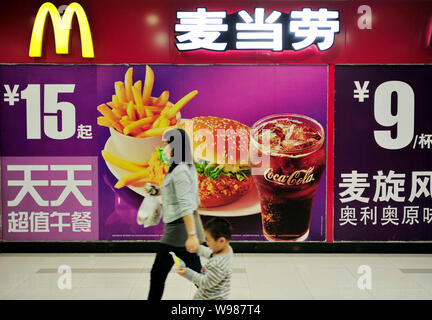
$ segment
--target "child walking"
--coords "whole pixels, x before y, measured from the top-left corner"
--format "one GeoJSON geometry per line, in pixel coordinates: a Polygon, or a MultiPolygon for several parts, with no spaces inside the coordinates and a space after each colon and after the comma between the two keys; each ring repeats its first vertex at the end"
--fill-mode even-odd
{"type": "Polygon", "coordinates": [[[197,273],[189,268],[181,267],[176,272],[185,277],[196,285],[198,288],[193,300],[224,300],[228,299],[230,294],[233,256],[233,251],[229,243],[231,236],[232,228],[230,224],[226,219],[217,217],[212,219],[206,224],[205,229],[206,242],[208,247],[201,245],[198,250],[198,255],[209,259],[207,264],[204,266],[205,270],[201,273],[197,273]]]}

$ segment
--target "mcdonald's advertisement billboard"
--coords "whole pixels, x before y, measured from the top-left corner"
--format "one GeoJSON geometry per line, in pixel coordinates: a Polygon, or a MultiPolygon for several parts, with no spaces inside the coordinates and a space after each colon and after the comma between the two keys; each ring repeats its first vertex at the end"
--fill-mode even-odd
{"type": "Polygon", "coordinates": [[[5,50],[0,51],[0,72],[1,240],[6,241],[157,241],[162,237],[164,222],[148,226],[145,217],[149,210],[145,200],[155,196],[160,200],[169,166],[162,136],[168,129],[183,128],[190,137],[193,158],[190,164],[198,176],[199,212],[204,224],[213,217],[225,217],[233,225],[233,241],[274,242],[401,241],[432,241],[432,133],[429,88],[432,77],[432,3],[423,1],[373,1],[367,5],[358,5],[348,1],[268,1],[251,4],[245,1],[193,2],[105,1],[73,2],[65,5],[55,2],[30,0],[0,3],[0,36],[5,50]]]}
{"type": "MultiPolygon", "coordinates": [[[[125,66],[15,66],[1,67],[1,79],[9,79],[6,85],[11,93],[1,114],[3,132],[11,134],[2,134],[2,195],[4,236],[7,240],[158,240],[162,234],[163,224],[146,228],[140,223],[138,210],[147,192],[145,181],[154,181],[161,186],[166,168],[157,149],[165,146],[160,136],[152,133],[189,121],[213,120],[221,124],[220,130],[237,126],[248,130],[256,121],[269,116],[287,113],[285,101],[303,101],[290,108],[289,112],[309,117],[319,124],[322,147],[302,163],[297,163],[293,181],[305,176],[300,171],[312,168],[315,181],[302,184],[301,190],[311,188],[310,204],[298,202],[297,206],[303,206],[304,215],[312,218],[297,222],[310,241],[325,241],[325,213],[326,191],[325,157],[327,80],[327,66],[171,66],[155,65],[148,67],[139,65],[125,66]],[[168,114],[169,125],[151,128],[162,110],[155,101],[169,91],[169,101],[175,104],[191,92],[198,93],[172,119],[168,114]],[[133,90],[141,83],[144,91],[150,81],[149,75],[153,75],[152,102],[143,104],[139,97],[124,110],[122,99],[127,100],[128,76],[132,76],[133,90]],[[204,83],[201,78],[202,73],[209,73],[204,83]],[[119,83],[121,88],[116,96],[116,87],[119,83]],[[140,116],[140,107],[144,108],[144,115],[140,116]],[[147,116],[145,112],[153,112],[154,116],[147,116]]],[[[264,232],[258,188],[255,184],[248,164],[240,165],[218,162],[218,166],[196,158],[195,162],[200,184],[199,194],[203,205],[199,210],[204,222],[215,216],[223,216],[230,220],[234,228],[234,240],[272,241],[264,232]],[[217,178],[213,172],[217,168],[224,168],[217,178]],[[220,197],[221,203],[209,203],[214,197],[220,197]]],[[[277,184],[272,189],[283,191],[277,184]]],[[[193,155],[200,157],[197,147],[193,155]]]]}

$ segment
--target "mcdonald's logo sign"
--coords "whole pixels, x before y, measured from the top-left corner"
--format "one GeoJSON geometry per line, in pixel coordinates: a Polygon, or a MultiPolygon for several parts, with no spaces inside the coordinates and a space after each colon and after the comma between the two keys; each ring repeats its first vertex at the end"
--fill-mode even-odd
{"type": "Polygon", "coordinates": [[[57,8],[51,2],[46,2],[40,7],[35,19],[31,39],[29,53],[29,57],[41,57],[44,30],[45,24],[48,14],[49,14],[53,25],[56,51],[57,54],[68,54],[69,48],[69,39],[73,16],[76,14],[79,26],[81,41],[82,56],[85,58],[94,58],[94,53],[92,37],[87,17],[85,12],[81,5],[75,2],[69,4],[64,12],[63,17],[61,17],[57,8]]]}

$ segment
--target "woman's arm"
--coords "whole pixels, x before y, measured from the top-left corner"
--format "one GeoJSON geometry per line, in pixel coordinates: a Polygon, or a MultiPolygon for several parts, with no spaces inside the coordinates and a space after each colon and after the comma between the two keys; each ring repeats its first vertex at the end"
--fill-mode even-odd
{"type": "Polygon", "coordinates": [[[190,175],[185,171],[173,171],[174,177],[173,175],[174,187],[179,213],[183,218],[185,224],[188,237],[185,244],[187,251],[194,253],[198,251],[199,243],[195,222],[194,213],[195,208],[196,210],[196,203],[194,195],[194,191],[192,189],[192,183],[190,175]]]}
{"type": "Polygon", "coordinates": [[[187,233],[188,233],[188,237],[185,244],[186,248],[187,251],[193,253],[197,252],[200,244],[198,238],[196,230],[194,215],[193,213],[183,216],[183,220],[185,224],[187,233]]]}

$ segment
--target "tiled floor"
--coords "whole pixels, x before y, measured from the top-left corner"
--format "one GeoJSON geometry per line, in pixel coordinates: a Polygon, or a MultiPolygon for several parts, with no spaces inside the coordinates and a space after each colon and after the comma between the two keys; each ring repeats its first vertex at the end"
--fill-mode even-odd
{"type": "MultiPolygon", "coordinates": [[[[360,254],[235,254],[231,298],[236,300],[263,299],[409,299],[432,299],[432,255],[360,254]],[[359,273],[359,266],[365,266],[370,272],[371,277],[364,281],[367,273],[359,273]],[[359,284],[371,283],[371,288],[359,289],[359,284]]],[[[150,272],[155,254],[114,254],[0,254],[0,299],[138,299],[146,299],[148,291],[150,272]],[[71,268],[71,289],[59,289],[58,282],[65,277],[57,271],[61,265],[71,268]]],[[[172,271],[168,277],[163,299],[191,299],[196,288],[189,282],[172,271]]]]}

